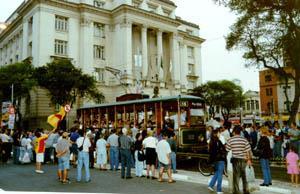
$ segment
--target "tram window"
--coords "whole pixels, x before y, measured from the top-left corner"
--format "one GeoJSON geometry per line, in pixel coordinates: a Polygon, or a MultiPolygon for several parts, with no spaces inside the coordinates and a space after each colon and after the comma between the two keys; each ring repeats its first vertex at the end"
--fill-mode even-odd
{"type": "Polygon", "coordinates": [[[204,124],[204,110],[202,109],[191,109],[191,125],[195,125],[204,124]]]}

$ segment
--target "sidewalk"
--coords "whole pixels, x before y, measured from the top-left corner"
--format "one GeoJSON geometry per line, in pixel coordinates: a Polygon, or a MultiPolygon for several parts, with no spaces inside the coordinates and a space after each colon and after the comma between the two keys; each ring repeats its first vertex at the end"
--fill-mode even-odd
{"type": "MultiPolygon", "coordinates": [[[[268,187],[260,187],[259,185],[264,181],[260,179],[256,179],[256,185],[257,185],[259,189],[259,191],[251,192],[254,193],[268,193],[273,192],[271,193],[290,194],[299,194],[300,192],[300,188],[296,188],[291,186],[292,185],[286,182],[282,182],[274,180],[272,181],[273,185],[268,187]]],[[[200,174],[200,172],[195,172],[182,170],[178,170],[178,173],[174,174],[173,173],[173,178],[176,180],[194,183],[197,183],[207,185],[210,180],[211,177],[206,177],[200,174]]],[[[224,176],[222,184],[224,188],[228,188],[228,181],[226,177],[224,176]]],[[[143,172],[146,173],[146,171],[143,172]]]]}

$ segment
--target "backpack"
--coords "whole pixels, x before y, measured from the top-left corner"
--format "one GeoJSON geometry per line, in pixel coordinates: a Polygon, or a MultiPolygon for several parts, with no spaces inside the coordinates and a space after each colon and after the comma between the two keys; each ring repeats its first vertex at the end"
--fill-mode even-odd
{"type": "Polygon", "coordinates": [[[144,155],[144,151],[138,151],[138,154],[137,155],[138,161],[143,162],[146,158],[145,153],[144,155]]]}

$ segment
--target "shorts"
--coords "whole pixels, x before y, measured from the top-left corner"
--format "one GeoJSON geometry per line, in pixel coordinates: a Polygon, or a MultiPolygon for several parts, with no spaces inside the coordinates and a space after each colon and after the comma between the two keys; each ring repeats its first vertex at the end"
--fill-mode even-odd
{"type": "Polygon", "coordinates": [[[43,163],[44,161],[44,153],[37,153],[36,156],[36,162],[38,162],[43,163]]]}
{"type": "Polygon", "coordinates": [[[157,156],[155,148],[146,148],[146,155],[145,153],[146,157],[146,164],[149,165],[156,165],[156,162],[157,156]]]}
{"type": "Polygon", "coordinates": [[[63,156],[65,157],[58,158],[58,170],[63,170],[70,169],[70,167],[69,156],[63,156]]]}
{"type": "Polygon", "coordinates": [[[171,165],[169,164],[165,164],[161,162],[159,162],[160,167],[163,167],[165,169],[170,169],[171,167],[171,165]]]}

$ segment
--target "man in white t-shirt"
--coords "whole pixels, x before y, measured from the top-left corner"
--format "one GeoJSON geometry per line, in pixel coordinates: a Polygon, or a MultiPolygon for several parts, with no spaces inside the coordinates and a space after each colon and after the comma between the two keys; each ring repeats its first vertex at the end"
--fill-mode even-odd
{"type": "Polygon", "coordinates": [[[77,175],[77,182],[80,182],[81,180],[82,169],[83,165],[85,169],[85,176],[86,174],[85,180],[86,182],[90,182],[91,181],[89,167],[89,148],[91,147],[91,143],[89,138],[87,137],[81,129],[78,133],[80,137],[76,140],[76,143],[78,147],[78,156],[77,175]]]}
{"type": "Polygon", "coordinates": [[[163,132],[162,136],[163,138],[162,140],[158,142],[156,149],[160,166],[159,176],[158,180],[159,182],[163,182],[163,178],[162,180],[164,169],[167,169],[168,178],[169,178],[168,182],[170,183],[174,183],[175,182],[172,178],[171,169],[171,158],[170,160],[171,149],[169,144],[166,140],[168,137],[166,132],[163,132]]]}

